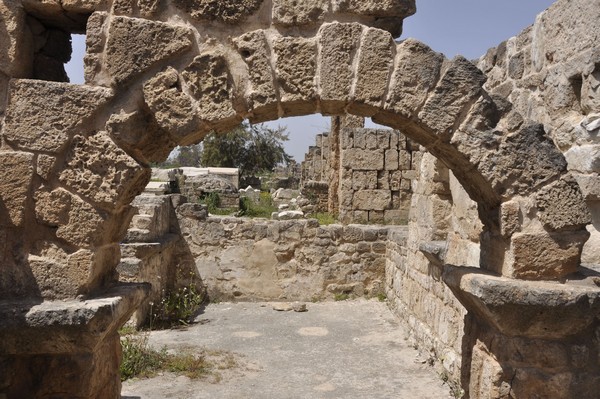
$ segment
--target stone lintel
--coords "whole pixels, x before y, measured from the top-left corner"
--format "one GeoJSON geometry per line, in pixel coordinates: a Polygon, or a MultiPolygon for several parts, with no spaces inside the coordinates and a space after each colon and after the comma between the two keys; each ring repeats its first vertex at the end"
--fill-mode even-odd
{"type": "Polygon", "coordinates": [[[571,281],[564,283],[545,281],[526,281],[497,276],[477,268],[446,265],[444,269],[443,280],[465,307],[506,336],[548,339],[560,339],[578,334],[591,324],[600,312],[600,290],[590,278],[575,282],[571,281]]]}

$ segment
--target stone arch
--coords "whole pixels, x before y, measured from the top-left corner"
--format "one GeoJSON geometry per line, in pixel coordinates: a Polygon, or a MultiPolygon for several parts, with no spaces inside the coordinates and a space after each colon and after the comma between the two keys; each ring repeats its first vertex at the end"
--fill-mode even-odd
{"type": "MultiPolygon", "coordinates": [[[[386,26],[413,12],[410,1],[390,1],[383,9],[358,1],[317,2],[311,9],[297,9],[299,17],[290,19],[274,11],[286,0],[263,1],[252,16],[234,26],[204,18],[191,18],[183,10],[158,7],[159,2],[142,2],[131,8],[131,3],[115,0],[109,11],[107,3],[72,11],[91,15],[87,22],[86,86],[21,79],[8,68],[3,68],[0,81],[7,91],[0,154],[0,177],[10,182],[0,197],[0,214],[7,268],[0,281],[0,299],[27,297],[46,300],[92,296],[112,286],[118,255],[118,244],[131,217],[130,203],[149,179],[148,163],[163,158],[176,145],[200,141],[211,130],[224,131],[246,118],[254,122],[319,112],[328,115],[347,113],[371,117],[377,122],[401,130],[447,164],[477,205],[484,225],[481,266],[494,274],[523,279],[562,279],[577,268],[589,218],[580,190],[566,170],[566,162],[540,125],[527,124],[506,100],[490,96],[482,87],[486,76],[462,56],[450,61],[413,39],[396,43],[389,32],[372,26],[386,26]],[[536,249],[542,247],[550,249],[542,254],[536,249]]],[[[114,325],[122,321],[124,313],[116,309],[114,325]]],[[[50,10],[26,10],[41,14],[59,12],[50,10]]],[[[15,19],[23,25],[26,16],[23,12],[15,19]]]]}

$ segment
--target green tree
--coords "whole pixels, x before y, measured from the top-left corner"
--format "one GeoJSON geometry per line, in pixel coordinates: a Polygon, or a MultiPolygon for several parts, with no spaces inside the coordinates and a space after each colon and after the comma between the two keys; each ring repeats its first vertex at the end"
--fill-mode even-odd
{"type": "Polygon", "coordinates": [[[240,169],[240,176],[250,176],[265,171],[270,171],[280,163],[289,163],[293,158],[285,152],[283,143],[289,139],[285,126],[274,129],[269,128],[262,124],[254,125],[243,123],[229,132],[221,134],[212,133],[206,137],[202,144],[202,148],[200,160],[203,166],[224,167],[234,167],[240,169]]]}

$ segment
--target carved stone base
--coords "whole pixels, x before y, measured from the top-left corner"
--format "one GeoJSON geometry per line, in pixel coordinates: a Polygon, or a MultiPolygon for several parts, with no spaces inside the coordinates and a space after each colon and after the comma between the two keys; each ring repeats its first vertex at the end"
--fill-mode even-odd
{"type": "Polygon", "coordinates": [[[597,398],[600,391],[600,323],[597,317],[600,312],[600,290],[590,278],[565,283],[516,280],[492,275],[475,268],[456,267],[445,265],[443,279],[469,312],[466,318],[463,351],[462,379],[463,387],[471,399],[490,398],[553,398],[557,399],[580,398],[590,399],[597,398]]]}
{"type": "Polygon", "coordinates": [[[129,284],[115,287],[101,297],[82,301],[48,301],[36,304],[30,301],[5,301],[0,304],[0,398],[119,398],[121,385],[119,371],[121,356],[121,347],[117,330],[127,319],[147,294],[150,285],[144,284],[129,284]]]}

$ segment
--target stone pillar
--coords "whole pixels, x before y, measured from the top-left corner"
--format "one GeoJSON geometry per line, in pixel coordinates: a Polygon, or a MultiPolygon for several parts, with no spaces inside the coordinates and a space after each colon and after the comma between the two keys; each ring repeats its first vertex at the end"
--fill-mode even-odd
{"type": "Polygon", "coordinates": [[[447,266],[444,269],[443,279],[463,305],[468,309],[463,346],[462,382],[468,397],[472,399],[493,398],[597,398],[600,379],[600,365],[598,337],[600,333],[600,324],[597,317],[600,313],[600,293],[592,277],[581,276],[581,280],[564,283],[517,280],[493,275],[476,268],[447,266]]]}

